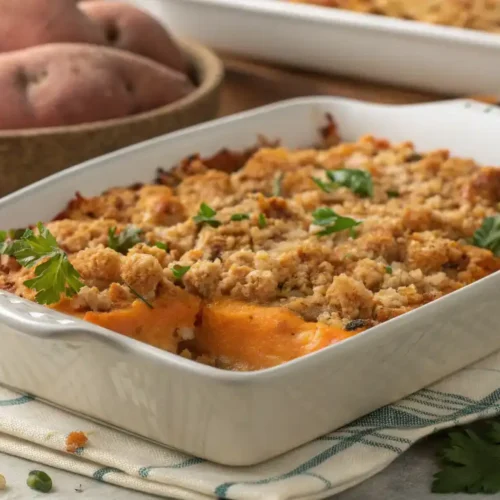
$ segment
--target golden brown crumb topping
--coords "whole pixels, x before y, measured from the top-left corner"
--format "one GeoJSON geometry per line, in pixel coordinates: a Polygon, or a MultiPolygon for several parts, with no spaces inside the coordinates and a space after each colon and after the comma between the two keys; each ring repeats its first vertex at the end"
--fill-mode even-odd
{"type": "Polygon", "coordinates": [[[364,13],[387,16],[396,18],[426,22],[434,24],[466,28],[489,32],[500,32],[500,2],[496,0],[287,0],[296,3],[306,3],[364,13]]]}

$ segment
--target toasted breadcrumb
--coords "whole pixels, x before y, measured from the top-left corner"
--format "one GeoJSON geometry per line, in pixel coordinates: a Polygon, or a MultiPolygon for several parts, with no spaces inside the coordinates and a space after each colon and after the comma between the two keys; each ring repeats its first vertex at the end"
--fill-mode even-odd
{"type": "Polygon", "coordinates": [[[73,431],[67,436],[66,441],[66,451],[70,453],[75,453],[77,449],[85,447],[88,441],[88,437],[84,432],[80,431],[73,431]]]}

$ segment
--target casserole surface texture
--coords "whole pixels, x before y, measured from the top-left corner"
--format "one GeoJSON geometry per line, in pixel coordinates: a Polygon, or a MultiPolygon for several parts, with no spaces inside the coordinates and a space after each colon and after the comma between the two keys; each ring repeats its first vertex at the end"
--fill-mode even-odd
{"type": "MultiPolygon", "coordinates": [[[[190,156],[170,171],[159,170],[155,184],[139,184],[126,188],[113,188],[100,195],[86,198],[77,193],[62,213],[46,225],[81,276],[84,286],[73,298],[64,298],[52,308],[185,357],[221,368],[246,371],[272,367],[323,348],[438,299],[500,269],[500,260],[487,248],[480,248],[474,236],[486,218],[496,216],[500,197],[500,170],[479,166],[473,160],[452,157],[447,150],[416,151],[411,142],[392,143],[366,135],[353,142],[341,142],[331,120],[323,131],[326,140],[322,147],[290,149],[267,143],[241,153],[224,150],[212,157],[190,156]],[[121,237],[124,243],[118,248],[112,239],[121,237]]],[[[13,257],[1,256],[0,288],[34,301],[36,292],[23,284],[34,277],[34,269],[21,268],[13,257]]]]}
{"type": "Polygon", "coordinates": [[[500,3],[496,0],[288,0],[294,3],[304,3],[365,13],[418,21],[434,24],[473,29],[488,32],[500,33],[500,3]]]}

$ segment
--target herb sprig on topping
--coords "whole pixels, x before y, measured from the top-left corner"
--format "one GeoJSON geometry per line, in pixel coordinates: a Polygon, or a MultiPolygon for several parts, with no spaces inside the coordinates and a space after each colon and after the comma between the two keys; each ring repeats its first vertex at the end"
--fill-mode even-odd
{"type": "Polygon", "coordinates": [[[41,222],[37,226],[39,234],[35,234],[31,229],[27,229],[19,240],[6,242],[6,237],[2,234],[2,242],[0,246],[0,252],[15,257],[20,265],[29,269],[35,267],[35,278],[25,281],[24,286],[37,292],[35,299],[39,304],[52,304],[59,301],[61,295],[65,294],[70,297],[74,295],[84,286],[77,271],[69,261],[66,253],[59,247],[55,238],[41,222]]]}
{"type": "Polygon", "coordinates": [[[313,182],[324,192],[326,193],[330,193],[335,189],[339,187],[339,185],[335,183],[331,182],[326,182],[316,177],[312,177],[313,182]]]}
{"type": "Polygon", "coordinates": [[[237,213],[232,215],[231,216],[231,221],[241,221],[250,219],[250,215],[245,213],[237,213]]]}
{"type": "Polygon", "coordinates": [[[346,187],[361,197],[373,197],[373,182],[371,174],[366,171],[358,169],[340,169],[338,170],[327,170],[326,175],[330,182],[326,182],[314,177],[312,179],[316,184],[321,189],[325,192],[329,193],[340,186],[346,187]]]}
{"type": "Polygon", "coordinates": [[[268,224],[266,216],[262,213],[260,213],[258,217],[258,225],[260,229],[263,229],[268,226],[266,225],[268,224]]]}
{"type": "Polygon", "coordinates": [[[220,227],[221,222],[215,218],[217,212],[212,208],[205,203],[202,203],[200,206],[199,211],[197,215],[193,217],[194,222],[199,225],[206,224],[214,228],[220,227]]]}
{"type": "Polygon", "coordinates": [[[153,305],[144,297],[140,294],[132,287],[129,284],[125,283],[133,295],[135,296],[147,306],[148,308],[153,309],[154,309],[153,305]]]}
{"type": "Polygon", "coordinates": [[[171,269],[173,274],[175,278],[179,280],[183,278],[183,277],[189,270],[191,266],[186,266],[174,265],[171,269]]]}
{"type": "Polygon", "coordinates": [[[133,247],[142,241],[139,236],[142,232],[140,229],[133,226],[126,226],[120,233],[116,234],[117,228],[115,227],[111,227],[108,232],[108,247],[124,255],[133,247]]]}
{"type": "Polygon", "coordinates": [[[273,185],[272,194],[274,197],[278,197],[282,196],[282,183],[284,176],[284,172],[279,172],[275,177],[273,181],[273,185]]]}
{"type": "Polygon", "coordinates": [[[361,224],[361,222],[351,218],[341,216],[329,208],[325,207],[316,209],[312,214],[313,216],[313,224],[315,225],[324,227],[324,229],[316,234],[318,236],[323,236],[348,229],[350,230],[352,235],[353,228],[361,224]]]}
{"type": "Polygon", "coordinates": [[[472,244],[479,247],[491,250],[494,255],[498,257],[500,256],[500,215],[485,218],[480,228],[475,231],[472,240],[472,244]]]}
{"type": "Polygon", "coordinates": [[[168,244],[161,242],[156,242],[152,245],[167,252],[169,251],[169,247],[168,244]]]}

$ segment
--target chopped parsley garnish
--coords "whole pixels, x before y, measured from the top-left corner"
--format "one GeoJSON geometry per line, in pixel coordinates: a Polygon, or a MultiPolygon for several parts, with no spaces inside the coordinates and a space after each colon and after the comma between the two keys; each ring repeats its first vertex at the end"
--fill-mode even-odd
{"type": "Polygon", "coordinates": [[[412,153],[404,160],[407,162],[414,162],[419,161],[423,159],[423,156],[420,154],[416,153],[412,153]]]}
{"type": "Polygon", "coordinates": [[[312,177],[313,182],[325,193],[329,193],[333,190],[340,186],[338,184],[329,182],[325,182],[320,179],[316,177],[312,177]]]}
{"type": "Polygon", "coordinates": [[[9,245],[10,244],[6,242],[7,238],[7,232],[5,231],[0,231],[0,255],[7,254],[7,249],[9,245]]]}
{"type": "Polygon", "coordinates": [[[26,228],[21,228],[23,229],[10,229],[8,232],[8,236],[13,240],[19,239],[22,237],[26,230],[26,228]]]}
{"type": "Polygon", "coordinates": [[[267,221],[266,216],[262,213],[260,213],[258,217],[258,224],[259,228],[263,229],[264,228],[267,226],[267,221]]]}
{"type": "Polygon", "coordinates": [[[170,251],[169,250],[169,248],[167,244],[162,242],[156,242],[155,241],[154,246],[163,250],[166,252],[170,251]]]}
{"type": "Polygon", "coordinates": [[[136,245],[141,242],[140,235],[142,231],[140,229],[133,226],[126,226],[120,233],[116,234],[117,228],[112,226],[108,231],[108,245],[111,249],[124,255],[126,255],[129,250],[136,245]]]}
{"type": "Polygon", "coordinates": [[[358,319],[350,321],[349,321],[344,328],[345,331],[354,331],[358,329],[362,328],[368,325],[368,321],[363,319],[358,319]]]}
{"type": "Polygon", "coordinates": [[[393,274],[393,270],[391,266],[386,266],[385,269],[387,273],[388,274],[392,275],[393,274]]]}
{"type": "Polygon", "coordinates": [[[179,280],[183,278],[183,277],[189,270],[191,266],[186,266],[174,265],[171,269],[173,274],[175,278],[179,280]]]}
{"type": "Polygon", "coordinates": [[[485,218],[480,228],[476,230],[472,239],[472,242],[475,246],[491,250],[494,255],[498,257],[500,256],[500,215],[485,218]]]}
{"type": "Polygon", "coordinates": [[[240,221],[247,220],[250,218],[249,214],[243,213],[236,213],[231,216],[231,221],[240,221]]]}
{"type": "Polygon", "coordinates": [[[154,308],[152,304],[146,299],[141,295],[133,288],[128,284],[126,284],[134,296],[135,296],[145,304],[151,309],[153,309],[154,308]]]}
{"type": "MultiPolygon", "coordinates": [[[[12,237],[10,237],[11,241],[7,241],[10,234],[5,231],[0,231],[0,255],[6,255],[13,256],[16,249],[19,245],[19,241],[13,241],[12,237]]],[[[24,230],[23,233],[24,235],[24,230]]]]}
{"type": "Polygon", "coordinates": [[[318,232],[316,236],[323,236],[348,229],[353,230],[351,229],[361,224],[361,222],[351,218],[341,216],[329,208],[324,207],[318,209],[313,212],[313,224],[315,225],[325,227],[322,231],[318,232]]]}
{"type": "Polygon", "coordinates": [[[327,170],[326,175],[330,182],[326,182],[313,176],[312,179],[321,190],[327,193],[329,193],[340,186],[346,187],[348,188],[361,197],[373,197],[373,183],[371,174],[366,171],[358,169],[340,169],[338,170],[327,170]]]}
{"type": "Polygon", "coordinates": [[[273,181],[273,185],[272,194],[273,196],[278,197],[282,196],[282,183],[284,176],[284,172],[279,172],[275,177],[273,181]]]}
{"type": "Polygon", "coordinates": [[[48,474],[42,471],[38,470],[31,470],[26,481],[29,488],[40,492],[47,493],[51,491],[53,485],[52,480],[48,474]]]}
{"type": "Polygon", "coordinates": [[[37,292],[35,299],[39,304],[52,304],[59,301],[62,293],[70,297],[76,294],[83,286],[79,274],[69,261],[65,252],[59,248],[56,239],[42,223],[38,223],[37,227],[39,232],[36,236],[30,228],[26,230],[20,239],[6,244],[4,239],[0,249],[4,253],[15,257],[20,265],[27,268],[35,268],[35,278],[25,281],[24,286],[37,292]]]}
{"type": "Polygon", "coordinates": [[[214,228],[220,227],[221,223],[220,221],[214,218],[217,212],[212,208],[205,203],[202,203],[200,206],[199,211],[197,215],[193,217],[194,222],[200,225],[207,224],[214,228]]]}
{"type": "Polygon", "coordinates": [[[469,429],[453,431],[448,434],[449,441],[440,452],[441,470],[435,474],[431,490],[435,493],[457,493],[461,492],[494,494],[500,492],[500,423],[491,421],[486,424],[480,424],[484,427],[477,427],[477,432],[469,429]]]}
{"type": "Polygon", "coordinates": [[[371,174],[366,171],[358,169],[340,169],[338,170],[329,170],[325,173],[331,182],[348,188],[361,197],[373,197],[373,183],[371,174]]]}
{"type": "Polygon", "coordinates": [[[389,198],[395,198],[400,196],[400,193],[396,190],[390,190],[386,191],[386,193],[389,198]]]}

